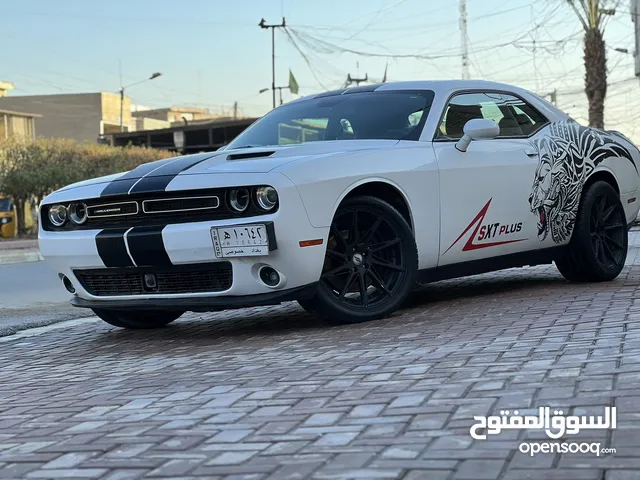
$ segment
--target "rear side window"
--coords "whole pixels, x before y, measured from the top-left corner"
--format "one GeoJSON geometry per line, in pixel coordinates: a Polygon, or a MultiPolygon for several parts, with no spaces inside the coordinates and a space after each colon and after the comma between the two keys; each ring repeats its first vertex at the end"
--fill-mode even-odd
{"type": "Polygon", "coordinates": [[[446,108],[445,113],[436,135],[436,139],[445,140],[456,140],[462,137],[464,125],[471,119],[487,119],[495,121],[500,128],[499,137],[528,137],[548,123],[547,119],[534,108],[522,99],[509,94],[488,92],[458,94],[452,98],[446,108]]]}

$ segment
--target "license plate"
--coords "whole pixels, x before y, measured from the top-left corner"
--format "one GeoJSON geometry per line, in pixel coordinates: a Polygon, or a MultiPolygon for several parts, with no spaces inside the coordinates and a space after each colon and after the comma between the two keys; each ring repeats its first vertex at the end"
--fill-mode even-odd
{"type": "Polygon", "coordinates": [[[213,241],[215,254],[217,258],[233,257],[264,256],[269,254],[269,246],[266,228],[264,224],[257,224],[255,225],[245,225],[233,227],[217,228],[212,228],[211,233],[213,241]]]}

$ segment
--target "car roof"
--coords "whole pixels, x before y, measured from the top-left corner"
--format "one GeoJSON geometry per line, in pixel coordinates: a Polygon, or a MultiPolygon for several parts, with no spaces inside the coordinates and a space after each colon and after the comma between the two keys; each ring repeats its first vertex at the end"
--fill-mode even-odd
{"type": "Polygon", "coordinates": [[[457,91],[466,90],[487,90],[511,92],[535,103],[537,107],[557,116],[566,117],[566,114],[533,92],[510,84],[484,80],[454,80],[427,80],[401,81],[360,85],[308,95],[288,102],[288,104],[312,99],[363,92],[378,92],[396,90],[432,90],[438,96],[448,96],[457,91]]]}
{"type": "Polygon", "coordinates": [[[522,91],[527,91],[513,85],[498,82],[483,80],[419,80],[415,81],[401,81],[370,84],[333,90],[309,95],[296,100],[316,98],[361,92],[387,91],[390,90],[433,90],[437,93],[443,93],[454,90],[471,89],[507,90],[515,92],[522,91]]]}

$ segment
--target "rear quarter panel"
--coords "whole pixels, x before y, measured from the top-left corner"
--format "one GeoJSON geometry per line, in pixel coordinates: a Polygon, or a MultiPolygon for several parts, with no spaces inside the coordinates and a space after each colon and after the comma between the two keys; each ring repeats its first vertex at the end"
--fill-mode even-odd
{"type": "Polygon", "coordinates": [[[439,187],[438,172],[431,142],[401,141],[392,147],[348,152],[340,155],[304,160],[283,166],[278,170],[289,178],[297,187],[311,223],[315,227],[329,227],[340,203],[352,190],[361,185],[372,182],[382,182],[390,184],[400,191],[409,207],[419,255],[419,268],[429,268],[437,265],[439,246],[439,187]]]}

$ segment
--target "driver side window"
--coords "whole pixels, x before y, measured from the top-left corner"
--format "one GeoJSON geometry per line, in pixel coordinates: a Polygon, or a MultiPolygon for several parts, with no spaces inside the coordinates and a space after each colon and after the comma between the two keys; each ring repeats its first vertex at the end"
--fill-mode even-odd
{"type": "Polygon", "coordinates": [[[445,114],[437,132],[436,139],[447,140],[456,140],[462,137],[464,125],[471,119],[488,119],[497,123],[500,128],[500,133],[498,137],[527,137],[546,124],[548,120],[528,104],[519,98],[509,94],[489,92],[483,93],[478,92],[456,95],[450,101],[445,110],[445,114]]]}

